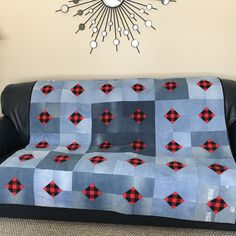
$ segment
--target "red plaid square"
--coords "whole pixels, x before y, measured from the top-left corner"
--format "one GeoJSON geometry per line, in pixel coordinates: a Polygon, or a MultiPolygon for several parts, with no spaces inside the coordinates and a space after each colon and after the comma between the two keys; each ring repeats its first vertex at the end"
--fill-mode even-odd
{"type": "Polygon", "coordinates": [[[136,83],[138,84],[136,84],[131,87],[135,92],[139,93],[146,89],[142,84],[136,83]]]}
{"type": "Polygon", "coordinates": [[[58,187],[54,181],[51,181],[48,185],[43,188],[52,198],[56,197],[58,194],[62,192],[62,190],[58,187]]]}
{"type": "Polygon", "coordinates": [[[92,202],[98,197],[102,195],[102,193],[92,182],[86,189],[81,192],[92,202]]]}
{"type": "Polygon", "coordinates": [[[176,192],[173,193],[165,198],[165,200],[170,206],[170,207],[174,209],[175,208],[184,202],[184,199],[176,192]]]}
{"type": "Polygon", "coordinates": [[[167,166],[173,170],[177,172],[178,171],[183,168],[187,166],[186,165],[182,163],[178,162],[174,160],[174,161],[167,163],[166,166],[167,166]]]}
{"type": "Polygon", "coordinates": [[[214,171],[219,175],[220,175],[227,170],[229,169],[227,167],[214,163],[216,164],[209,165],[208,168],[214,171]]]}
{"type": "Polygon", "coordinates": [[[131,118],[133,118],[136,122],[139,126],[143,120],[147,118],[147,114],[146,114],[140,109],[136,109],[136,110],[132,115],[131,113],[131,118]]]}
{"type": "Polygon", "coordinates": [[[146,144],[139,139],[136,140],[129,145],[136,151],[140,151],[148,146],[146,145],[148,144],[146,144]]]}
{"type": "Polygon", "coordinates": [[[163,86],[165,88],[170,92],[173,92],[178,86],[179,88],[179,84],[177,84],[177,83],[172,81],[170,81],[166,82],[163,86]]]}
{"type": "Polygon", "coordinates": [[[80,113],[76,111],[77,112],[75,112],[70,116],[68,118],[76,127],[84,118],[80,113]]]}
{"type": "Polygon", "coordinates": [[[210,82],[206,80],[202,80],[196,84],[203,89],[205,91],[207,91],[213,84],[210,82]]]}
{"type": "Polygon", "coordinates": [[[215,115],[210,109],[206,107],[198,116],[206,123],[209,123],[212,119],[213,117],[214,119],[215,115]]]}
{"type": "Polygon", "coordinates": [[[182,148],[184,148],[174,140],[172,140],[172,141],[168,143],[165,147],[165,148],[173,153],[177,152],[178,151],[182,148]]]}
{"type": "Polygon", "coordinates": [[[105,84],[101,87],[100,88],[101,92],[102,90],[107,96],[114,88],[111,84],[107,83],[108,84],[105,84]]]}
{"type": "Polygon", "coordinates": [[[102,143],[97,146],[104,151],[112,147],[112,144],[108,141],[106,141],[102,143]]]}
{"type": "Polygon", "coordinates": [[[214,199],[208,202],[208,204],[207,204],[214,213],[217,214],[224,209],[228,207],[228,204],[219,196],[214,199]]]}
{"type": "Polygon", "coordinates": [[[104,122],[106,124],[104,125],[109,125],[109,124],[115,117],[109,112],[110,111],[106,109],[102,115],[100,115],[100,120],[104,122]]]}
{"type": "Polygon", "coordinates": [[[80,148],[81,147],[76,141],[67,146],[67,149],[72,152],[73,151],[74,151],[80,148]]]}
{"type": "Polygon", "coordinates": [[[59,164],[65,162],[65,161],[69,161],[70,158],[68,156],[64,155],[60,155],[53,158],[53,160],[57,163],[59,164]]]}
{"type": "Polygon", "coordinates": [[[47,141],[42,141],[37,144],[35,144],[35,147],[39,149],[49,148],[49,145],[47,141]]]}
{"type": "Polygon", "coordinates": [[[134,188],[136,187],[131,187],[127,192],[123,193],[122,197],[123,196],[131,205],[133,205],[138,201],[142,199],[144,197],[134,188]]]}
{"type": "Polygon", "coordinates": [[[76,97],[77,95],[77,97],[85,91],[83,87],[79,84],[75,85],[72,89],[71,87],[71,91],[76,97]]]}
{"type": "Polygon", "coordinates": [[[169,123],[173,123],[172,124],[177,120],[180,118],[180,114],[172,108],[164,115],[166,116],[163,116],[171,122],[169,123]]]}
{"type": "Polygon", "coordinates": [[[51,85],[45,85],[45,86],[41,88],[41,91],[46,95],[47,95],[53,91],[54,90],[56,89],[51,85]]]}
{"type": "Polygon", "coordinates": [[[95,156],[91,158],[88,159],[95,165],[101,163],[107,160],[107,159],[103,157],[98,155],[99,156],[95,156]]]}
{"type": "Polygon", "coordinates": [[[134,158],[127,160],[129,163],[135,167],[141,165],[145,163],[144,161],[138,158],[134,158]]]}
{"type": "Polygon", "coordinates": [[[27,154],[19,156],[19,160],[23,162],[24,161],[30,160],[35,158],[34,155],[30,154],[27,154]]]}
{"type": "Polygon", "coordinates": [[[13,178],[12,179],[8,184],[5,185],[5,187],[14,195],[12,196],[16,196],[20,191],[24,189],[24,185],[21,184],[19,180],[15,177],[13,178]]]}
{"type": "Polygon", "coordinates": [[[53,117],[49,114],[47,110],[44,110],[38,117],[37,115],[37,119],[44,125],[48,123],[49,121],[53,119],[53,117]]]}
{"type": "Polygon", "coordinates": [[[212,153],[220,147],[220,145],[216,143],[209,139],[208,141],[204,143],[201,147],[208,151],[208,152],[212,153]]]}

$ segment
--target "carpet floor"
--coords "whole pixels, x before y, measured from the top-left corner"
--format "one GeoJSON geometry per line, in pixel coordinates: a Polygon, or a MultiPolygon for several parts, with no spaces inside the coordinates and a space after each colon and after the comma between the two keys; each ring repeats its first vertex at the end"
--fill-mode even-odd
{"type": "Polygon", "coordinates": [[[32,220],[12,219],[4,218],[0,218],[0,235],[3,236],[52,236],[52,235],[59,236],[61,235],[66,236],[89,236],[93,235],[100,236],[161,236],[168,236],[172,235],[179,236],[236,236],[236,232],[230,232],[207,230],[192,229],[174,228],[164,228],[152,226],[142,226],[124,225],[102,224],[89,223],[75,222],[60,222],[54,221],[32,220]]]}

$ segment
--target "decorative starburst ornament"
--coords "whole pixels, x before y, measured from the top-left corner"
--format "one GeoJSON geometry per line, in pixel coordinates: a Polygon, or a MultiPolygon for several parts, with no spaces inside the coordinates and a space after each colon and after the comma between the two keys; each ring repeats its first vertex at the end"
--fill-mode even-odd
{"type": "MultiPolygon", "coordinates": [[[[140,29],[140,24],[143,23],[145,27],[150,28],[156,30],[152,22],[149,18],[150,12],[158,9],[149,3],[145,3],[147,0],[70,0],[67,4],[63,4],[59,10],[55,12],[68,13],[73,9],[75,9],[73,17],[79,17],[83,18],[83,22],[79,24],[76,34],[87,29],[87,28],[92,31],[90,45],[90,53],[99,46],[99,41],[104,42],[109,33],[113,35],[113,43],[117,52],[122,39],[120,38],[125,37],[129,40],[132,47],[136,49],[140,54],[139,45],[139,40],[136,38],[138,34],[141,34],[140,29]]],[[[163,5],[167,5],[171,2],[176,2],[176,0],[151,0],[154,1],[160,1],[163,5]]]]}

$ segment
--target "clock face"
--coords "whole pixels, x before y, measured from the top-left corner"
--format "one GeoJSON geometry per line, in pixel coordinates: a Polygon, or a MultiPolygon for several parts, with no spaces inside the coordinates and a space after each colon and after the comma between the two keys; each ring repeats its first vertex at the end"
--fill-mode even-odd
{"type": "Polygon", "coordinates": [[[101,44],[111,39],[117,52],[122,42],[126,39],[130,46],[140,52],[139,47],[140,43],[138,37],[142,31],[141,27],[144,26],[150,29],[156,30],[151,19],[151,12],[156,11],[157,9],[154,4],[160,2],[164,5],[167,5],[171,2],[176,2],[176,0],[155,0],[153,4],[145,2],[150,0],[84,0],[85,2],[81,0],[70,0],[69,3],[63,4],[60,9],[55,12],[67,13],[73,11],[73,16],[79,18],[82,20],[78,23],[78,27],[76,34],[82,31],[91,30],[90,53],[91,53],[101,44]]]}
{"type": "Polygon", "coordinates": [[[121,5],[124,0],[102,0],[106,6],[114,8],[115,7],[117,7],[121,5]]]}

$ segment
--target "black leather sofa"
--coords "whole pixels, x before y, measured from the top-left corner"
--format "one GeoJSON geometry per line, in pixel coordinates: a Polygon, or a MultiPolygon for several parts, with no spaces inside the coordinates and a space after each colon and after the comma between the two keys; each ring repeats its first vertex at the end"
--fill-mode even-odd
{"type": "MultiPolygon", "coordinates": [[[[215,229],[230,230],[236,230],[236,225],[230,224],[199,222],[188,221],[159,217],[127,215],[111,212],[72,209],[39,207],[18,205],[0,205],[0,217],[7,217],[56,220],[79,221],[84,221],[109,223],[132,224],[155,225],[160,226],[183,227],[215,229]]],[[[1,163],[15,152],[25,147],[29,142],[29,120],[30,100],[33,87],[35,82],[29,82],[27,83],[13,84],[6,87],[2,93],[1,98],[1,102],[3,117],[0,118],[0,163],[1,163]]],[[[231,149],[236,161],[236,81],[226,80],[221,80],[224,92],[225,100],[225,114],[226,122],[231,149]]]]}

